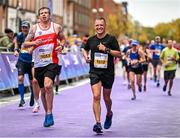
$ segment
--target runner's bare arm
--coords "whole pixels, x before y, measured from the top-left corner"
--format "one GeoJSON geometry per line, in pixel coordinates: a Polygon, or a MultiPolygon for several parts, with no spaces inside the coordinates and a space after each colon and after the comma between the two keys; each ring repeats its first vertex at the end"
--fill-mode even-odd
{"type": "Polygon", "coordinates": [[[33,27],[32,25],[32,29],[31,27],[27,36],[23,45],[23,47],[27,47],[25,48],[38,45],[42,43],[42,40],[40,39],[36,39],[38,40],[33,41],[35,35],[36,25],[34,25],[33,27]]]}
{"type": "Polygon", "coordinates": [[[65,37],[63,33],[62,27],[59,25],[57,25],[57,39],[62,43],[60,44],[64,45],[66,41],[65,37]]]}
{"type": "Polygon", "coordinates": [[[162,51],[162,53],[160,55],[160,59],[163,64],[164,62],[164,51],[162,51]]]}
{"type": "Polygon", "coordinates": [[[18,45],[17,38],[15,38],[14,43],[15,48],[14,49],[14,55],[17,56],[19,55],[19,51],[20,49],[18,45]]]}
{"type": "Polygon", "coordinates": [[[110,53],[111,55],[118,58],[121,58],[121,51],[116,50],[112,50],[111,48],[110,53]]]}
{"type": "Polygon", "coordinates": [[[126,53],[125,58],[127,60],[128,66],[130,62],[130,56],[129,58],[130,52],[130,48],[126,53]]]}
{"type": "Polygon", "coordinates": [[[148,60],[152,59],[152,54],[149,49],[146,49],[146,53],[147,53],[148,60]]]}
{"type": "Polygon", "coordinates": [[[84,57],[86,61],[86,63],[90,63],[90,58],[88,54],[88,50],[87,52],[84,48],[82,48],[82,52],[84,57]]]}
{"type": "Polygon", "coordinates": [[[139,62],[141,63],[145,62],[145,55],[143,51],[141,50],[139,50],[140,60],[139,62]]]}
{"type": "Polygon", "coordinates": [[[104,45],[101,43],[97,46],[100,51],[103,51],[112,55],[112,56],[120,58],[121,56],[121,52],[117,50],[113,50],[109,48],[106,48],[105,45],[104,45]]]}
{"type": "Polygon", "coordinates": [[[61,51],[64,47],[66,40],[62,30],[62,27],[60,25],[56,24],[54,24],[55,29],[57,36],[57,45],[58,45],[56,49],[58,52],[60,50],[61,51]]]}

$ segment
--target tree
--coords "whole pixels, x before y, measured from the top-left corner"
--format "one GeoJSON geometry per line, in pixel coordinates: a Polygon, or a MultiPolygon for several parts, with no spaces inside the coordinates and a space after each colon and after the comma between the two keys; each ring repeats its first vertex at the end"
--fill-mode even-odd
{"type": "Polygon", "coordinates": [[[177,41],[180,42],[180,18],[178,19],[177,19],[171,23],[171,26],[172,38],[177,41]]]}
{"type": "Polygon", "coordinates": [[[167,23],[161,23],[155,26],[154,30],[155,34],[161,36],[163,38],[165,38],[175,40],[179,42],[180,42],[180,18],[178,19],[177,19],[171,22],[167,23]]]}
{"type": "Polygon", "coordinates": [[[161,38],[167,38],[168,34],[171,29],[171,28],[170,24],[164,23],[160,23],[156,25],[154,29],[155,35],[161,36],[161,38]]]}
{"type": "Polygon", "coordinates": [[[121,34],[126,33],[124,31],[124,27],[123,23],[118,16],[114,14],[110,14],[107,19],[107,31],[113,35],[118,38],[121,34]]]}

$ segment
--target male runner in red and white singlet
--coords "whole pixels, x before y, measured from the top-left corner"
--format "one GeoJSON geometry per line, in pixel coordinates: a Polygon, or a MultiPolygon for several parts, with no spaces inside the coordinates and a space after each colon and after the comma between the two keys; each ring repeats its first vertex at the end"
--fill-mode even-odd
{"type": "Polygon", "coordinates": [[[29,47],[33,46],[34,47],[33,56],[34,60],[35,76],[41,89],[41,97],[43,105],[45,110],[45,114],[44,127],[49,127],[53,125],[54,125],[53,114],[52,115],[53,101],[53,95],[54,97],[53,90],[53,84],[55,77],[58,73],[58,61],[57,52],[62,50],[65,42],[64,40],[65,40],[63,35],[61,26],[50,21],[50,9],[46,7],[41,7],[38,12],[39,18],[39,23],[36,24],[31,28],[27,37],[24,44],[24,47],[29,47]]]}

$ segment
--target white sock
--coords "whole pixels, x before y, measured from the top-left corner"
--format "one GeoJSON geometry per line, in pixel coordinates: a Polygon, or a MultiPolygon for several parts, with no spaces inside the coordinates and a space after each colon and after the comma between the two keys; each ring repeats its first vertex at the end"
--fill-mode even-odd
{"type": "Polygon", "coordinates": [[[39,98],[37,101],[35,98],[35,105],[36,107],[39,106],[39,98]]]}

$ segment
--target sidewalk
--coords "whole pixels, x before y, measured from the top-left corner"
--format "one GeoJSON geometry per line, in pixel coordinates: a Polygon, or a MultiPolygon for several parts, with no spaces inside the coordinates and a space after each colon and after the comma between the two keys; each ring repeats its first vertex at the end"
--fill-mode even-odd
{"type": "MultiPolygon", "coordinates": [[[[120,77],[116,77],[115,83],[113,87],[112,97],[113,101],[113,110],[114,114],[112,127],[108,130],[104,130],[104,132],[102,136],[107,137],[151,137],[155,138],[156,137],[180,137],[180,84],[180,79],[176,79],[174,82],[174,86],[173,90],[172,97],[167,96],[167,93],[162,92],[162,83],[160,88],[155,87],[154,81],[148,81],[147,92],[137,93],[137,101],[131,101],[130,99],[132,95],[131,91],[127,89],[127,86],[122,86],[122,80],[120,77]]],[[[35,114],[31,113],[32,109],[27,105],[23,109],[18,108],[18,103],[13,104],[5,106],[0,108],[0,137],[94,137],[98,136],[91,130],[95,122],[92,109],[92,96],[90,86],[89,84],[85,84],[77,87],[72,87],[71,89],[63,90],[60,94],[55,96],[54,105],[54,113],[55,125],[49,128],[43,128],[44,115],[42,107],[39,113],[35,114]]],[[[102,103],[102,125],[104,122],[106,112],[103,101],[102,103]]]]}

